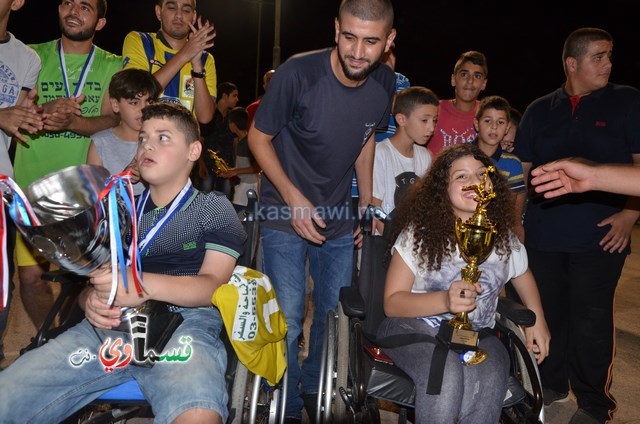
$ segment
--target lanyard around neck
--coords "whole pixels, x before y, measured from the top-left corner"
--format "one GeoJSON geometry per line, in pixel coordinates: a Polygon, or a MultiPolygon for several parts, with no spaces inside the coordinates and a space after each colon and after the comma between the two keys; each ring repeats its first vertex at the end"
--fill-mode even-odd
{"type": "MultiPolygon", "coordinates": [[[[85,61],[73,95],[75,97],[79,96],[85,83],[93,61],[94,59],[95,47],[92,43],[91,49],[85,61]]],[[[66,96],[67,98],[71,97],[69,83],[66,68],[66,64],[64,52],[61,40],[58,40],[58,52],[64,87],[66,96]]]]}
{"type": "MultiPolygon", "coordinates": [[[[192,190],[193,190],[191,181],[189,179],[184,187],[172,203],[168,211],[158,222],[154,224],[150,230],[138,244],[141,257],[143,256],[151,242],[179,209],[183,206],[190,197],[192,190]]],[[[141,221],[145,206],[150,194],[149,189],[146,189],[142,195],[142,200],[137,207],[138,229],[141,230],[141,221]]]]}

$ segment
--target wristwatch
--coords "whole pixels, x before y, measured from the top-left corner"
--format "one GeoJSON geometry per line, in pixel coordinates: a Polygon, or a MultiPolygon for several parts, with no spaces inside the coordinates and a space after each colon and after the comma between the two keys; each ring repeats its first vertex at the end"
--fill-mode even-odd
{"type": "Polygon", "coordinates": [[[204,70],[200,72],[199,72],[192,70],[191,71],[191,76],[194,78],[204,79],[206,76],[206,71],[204,70]]]}

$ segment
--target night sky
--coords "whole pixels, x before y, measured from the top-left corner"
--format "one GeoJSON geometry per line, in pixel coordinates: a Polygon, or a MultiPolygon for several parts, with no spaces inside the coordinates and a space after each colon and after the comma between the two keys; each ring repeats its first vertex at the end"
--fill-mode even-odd
{"type": "MultiPolygon", "coordinates": [[[[551,8],[536,0],[531,6],[518,1],[394,0],[395,10],[397,70],[407,76],[413,85],[423,85],[432,89],[442,98],[453,98],[453,90],[449,83],[453,66],[460,53],[467,50],[480,50],[488,57],[489,79],[484,95],[502,95],[521,111],[534,99],[559,87],[564,80],[561,59],[562,43],[570,31],[583,26],[598,26],[610,32],[614,38],[614,65],[611,81],[640,87],[640,31],[632,10],[637,9],[632,0],[613,0],[602,2],[592,11],[582,1],[558,0],[551,8]]],[[[198,0],[198,11],[215,25],[218,34],[211,52],[216,60],[218,82],[229,81],[239,85],[241,107],[255,100],[256,78],[272,67],[272,49],[274,37],[274,0],[262,0],[262,13],[260,37],[260,62],[257,67],[259,0],[198,0]]],[[[282,61],[297,52],[333,46],[335,18],[339,0],[282,0],[281,47],[282,61]]],[[[109,0],[106,27],[96,35],[95,44],[119,55],[125,35],[131,30],[156,31],[159,27],[154,12],[155,0],[109,0]]],[[[52,0],[27,0],[24,8],[10,17],[9,30],[25,43],[43,42],[59,37],[57,10],[58,1],[52,0]]],[[[262,91],[260,79],[258,94],[262,91]]]]}

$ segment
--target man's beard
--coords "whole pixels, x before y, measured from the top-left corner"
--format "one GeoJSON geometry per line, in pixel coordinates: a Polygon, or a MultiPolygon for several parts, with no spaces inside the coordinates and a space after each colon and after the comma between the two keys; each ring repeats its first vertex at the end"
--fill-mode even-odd
{"type": "Polygon", "coordinates": [[[360,82],[366,79],[369,74],[378,67],[380,63],[379,59],[374,63],[363,69],[357,72],[352,72],[348,67],[341,54],[338,48],[338,58],[342,68],[343,72],[348,79],[355,82],[360,82]]]}
{"type": "Polygon", "coordinates": [[[83,31],[71,33],[71,32],[67,31],[61,19],[59,25],[62,34],[67,38],[73,41],[86,41],[92,39],[95,33],[95,28],[82,30],[83,31]]]}

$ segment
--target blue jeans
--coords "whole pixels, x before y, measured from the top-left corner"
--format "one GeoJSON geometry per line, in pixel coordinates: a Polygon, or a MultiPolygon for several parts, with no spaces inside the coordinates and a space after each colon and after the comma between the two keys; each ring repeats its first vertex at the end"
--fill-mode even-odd
{"type": "Polygon", "coordinates": [[[219,337],[222,321],[218,310],[213,308],[190,308],[182,311],[184,319],[165,347],[166,351],[184,348],[179,339],[184,336],[189,336],[192,351],[187,361],[158,362],[151,368],[128,365],[107,373],[98,357],[101,343],[92,327],[86,319],[40,347],[24,354],[10,366],[0,373],[0,411],[2,423],[28,423],[59,422],[112,388],[134,378],[152,407],[156,423],[169,423],[174,421],[178,415],[192,408],[214,409],[226,422],[228,398],[225,385],[226,353],[225,348],[219,337]],[[77,361],[79,351],[85,359],[77,361]]]}
{"type": "Polygon", "coordinates": [[[323,339],[327,313],[337,307],[340,287],[351,285],[353,260],[353,238],[351,234],[332,240],[328,240],[321,246],[311,244],[297,235],[262,227],[261,234],[264,270],[274,284],[279,304],[285,315],[288,328],[287,336],[288,352],[288,391],[286,416],[300,418],[303,404],[300,393],[317,394],[321,362],[323,339]],[[308,343],[309,353],[302,366],[298,365],[298,337],[303,330],[304,304],[307,285],[305,267],[307,254],[309,258],[310,273],[314,283],[312,298],[314,305],[314,313],[308,343]]]}

